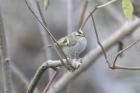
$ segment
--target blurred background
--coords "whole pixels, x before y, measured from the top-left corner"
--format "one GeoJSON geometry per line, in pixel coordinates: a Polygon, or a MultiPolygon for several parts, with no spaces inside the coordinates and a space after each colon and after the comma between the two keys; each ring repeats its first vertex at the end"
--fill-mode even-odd
{"type": "MultiPolygon", "coordinates": [[[[3,20],[4,28],[6,32],[6,36],[8,45],[8,52],[12,62],[25,77],[30,81],[34,74],[36,70],[46,59],[45,50],[44,52],[43,47],[44,47],[39,29],[38,23],[28,9],[24,1],[25,0],[0,0],[0,8],[3,20]]],[[[100,59],[83,73],[76,79],[68,85],[67,89],[62,92],[69,93],[127,93],[139,93],[140,91],[139,86],[140,88],[140,71],[136,71],[114,70],[110,70],[107,65],[103,56],[100,59]]],[[[63,36],[64,36],[68,33],[73,32],[77,27],[82,9],[83,3],[84,0],[51,0],[47,11],[43,8],[43,0],[40,0],[40,4],[48,27],[54,36],[58,39],[63,36]]],[[[121,0],[120,0],[106,7],[99,10],[95,13],[95,19],[97,28],[101,41],[107,38],[125,24],[126,20],[123,14],[121,7],[121,0]]],[[[126,52],[117,60],[119,65],[125,66],[136,67],[134,66],[140,67],[140,51],[139,46],[140,48],[140,43],[130,49],[126,52]]],[[[82,53],[81,57],[90,51],[94,49],[97,45],[95,35],[90,19],[83,30],[85,34],[88,41],[88,46],[84,53],[82,53]]],[[[13,89],[11,93],[25,93],[25,87],[21,81],[12,73],[13,85],[13,89]]],[[[136,40],[140,37],[140,31],[138,30],[133,34],[122,41],[125,47],[129,45],[132,42],[136,40]]],[[[118,51],[118,45],[116,45],[107,52],[109,60],[112,61],[118,51]]],[[[140,11],[140,0],[133,0],[134,8],[135,10],[133,15],[139,17],[140,11]]],[[[89,0],[90,2],[88,6],[88,11],[91,11],[96,4],[100,4],[109,0],[89,0]]],[[[38,85],[41,92],[47,82],[48,78],[48,73],[46,72],[38,85]]],[[[48,59],[58,59],[56,52],[52,49],[48,49],[48,59]]],[[[0,79],[0,93],[4,93],[2,91],[2,79],[0,79]]],[[[58,76],[61,78],[63,72],[58,76]]],[[[47,42],[50,42],[49,38],[47,42]]],[[[1,75],[0,73],[0,78],[2,78],[1,75]]]]}

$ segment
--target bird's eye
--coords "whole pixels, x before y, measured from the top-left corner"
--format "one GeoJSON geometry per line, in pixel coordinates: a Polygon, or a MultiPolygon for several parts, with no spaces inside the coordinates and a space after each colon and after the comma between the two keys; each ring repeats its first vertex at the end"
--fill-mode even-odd
{"type": "Polygon", "coordinates": [[[68,45],[69,44],[69,40],[67,39],[66,38],[63,42],[64,45],[68,45]]]}

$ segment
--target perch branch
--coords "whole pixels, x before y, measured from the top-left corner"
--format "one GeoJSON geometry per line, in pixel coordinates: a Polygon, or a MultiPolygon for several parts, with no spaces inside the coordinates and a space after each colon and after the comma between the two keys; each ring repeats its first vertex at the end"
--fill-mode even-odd
{"type": "MultiPolygon", "coordinates": [[[[39,81],[44,73],[48,68],[52,68],[52,69],[57,67],[64,66],[60,60],[50,60],[45,62],[37,69],[37,70],[33,78],[30,83],[26,92],[27,93],[33,93],[33,92],[39,81]]],[[[73,60],[72,65],[74,68],[78,68],[81,64],[81,60],[73,60]]],[[[63,59],[63,61],[65,65],[69,65],[66,60],[67,59],[63,59]]]]}

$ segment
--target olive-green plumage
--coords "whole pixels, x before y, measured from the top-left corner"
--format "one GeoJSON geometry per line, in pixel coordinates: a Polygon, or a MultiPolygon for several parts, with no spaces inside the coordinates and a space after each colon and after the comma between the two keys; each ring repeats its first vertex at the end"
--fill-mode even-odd
{"type": "Polygon", "coordinates": [[[68,58],[75,58],[79,57],[79,56],[85,49],[87,45],[87,41],[85,37],[83,32],[73,32],[64,37],[60,38],[57,42],[61,47],[65,54],[68,58]]]}

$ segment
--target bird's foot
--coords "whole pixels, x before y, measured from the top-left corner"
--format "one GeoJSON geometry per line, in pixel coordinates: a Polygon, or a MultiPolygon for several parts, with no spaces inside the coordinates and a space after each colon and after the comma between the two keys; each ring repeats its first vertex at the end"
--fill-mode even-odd
{"type": "Polygon", "coordinates": [[[73,71],[72,72],[79,68],[80,66],[83,62],[82,63],[82,58],[78,58],[80,59],[72,59],[69,65],[70,67],[69,71],[73,71]]]}

